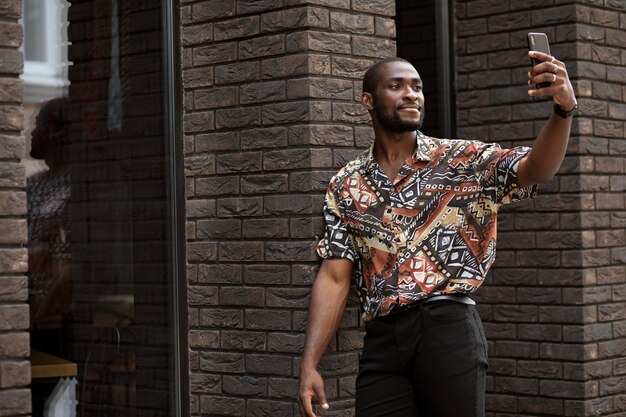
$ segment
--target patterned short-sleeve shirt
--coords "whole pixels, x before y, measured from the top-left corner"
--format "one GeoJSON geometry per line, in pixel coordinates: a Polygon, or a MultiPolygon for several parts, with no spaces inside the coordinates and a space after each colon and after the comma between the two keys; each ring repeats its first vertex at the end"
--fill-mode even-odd
{"type": "Polygon", "coordinates": [[[355,263],[354,271],[365,321],[391,312],[393,308],[435,295],[455,293],[467,294],[476,290],[483,282],[496,254],[496,215],[500,205],[534,197],[537,191],[536,186],[521,188],[516,185],[519,162],[531,148],[525,147],[502,149],[499,145],[467,140],[434,139],[417,132],[417,145],[415,153],[407,159],[393,182],[388,178],[373,157],[373,146],[360,157],[350,162],[333,177],[327,190],[324,211],[326,224],[325,235],[316,248],[322,258],[347,258],[355,263]]]}

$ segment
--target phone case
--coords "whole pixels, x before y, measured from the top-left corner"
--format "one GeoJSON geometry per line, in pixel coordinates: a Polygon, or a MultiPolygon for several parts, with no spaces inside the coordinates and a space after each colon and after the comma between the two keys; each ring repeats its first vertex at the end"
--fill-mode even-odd
{"type": "MultiPolygon", "coordinates": [[[[547,36],[543,33],[532,33],[528,33],[528,44],[529,50],[542,52],[551,55],[547,36]]],[[[543,88],[547,88],[552,84],[549,82],[544,82],[536,85],[536,89],[543,88]]],[[[534,66],[542,62],[531,57],[531,64],[534,66]]]]}

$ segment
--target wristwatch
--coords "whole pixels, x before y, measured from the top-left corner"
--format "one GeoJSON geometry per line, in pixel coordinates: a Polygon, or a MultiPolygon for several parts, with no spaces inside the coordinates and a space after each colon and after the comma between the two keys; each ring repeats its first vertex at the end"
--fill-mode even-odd
{"type": "Polygon", "coordinates": [[[559,105],[555,103],[553,110],[556,115],[562,118],[567,118],[574,115],[577,112],[578,108],[578,104],[576,101],[574,106],[571,110],[567,111],[562,109],[559,105]]]}

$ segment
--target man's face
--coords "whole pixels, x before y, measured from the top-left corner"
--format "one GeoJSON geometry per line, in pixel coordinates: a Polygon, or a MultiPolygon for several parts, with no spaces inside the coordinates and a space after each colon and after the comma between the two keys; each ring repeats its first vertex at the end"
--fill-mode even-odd
{"type": "Polygon", "coordinates": [[[375,92],[372,96],[372,115],[374,122],[378,121],[382,127],[389,131],[401,133],[420,129],[424,119],[424,96],[422,90],[422,82],[415,68],[410,64],[402,62],[390,62],[381,67],[375,92]]]}

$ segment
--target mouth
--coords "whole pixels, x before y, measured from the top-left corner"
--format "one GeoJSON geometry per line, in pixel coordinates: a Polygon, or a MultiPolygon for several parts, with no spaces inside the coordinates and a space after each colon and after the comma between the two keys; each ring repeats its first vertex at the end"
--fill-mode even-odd
{"type": "Polygon", "coordinates": [[[398,110],[403,111],[415,113],[418,113],[422,111],[421,106],[417,106],[411,105],[413,106],[402,106],[398,108],[398,110]]]}

